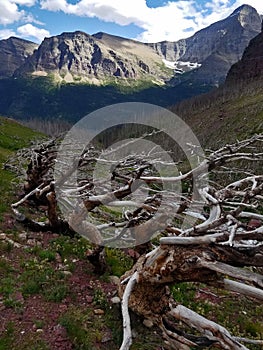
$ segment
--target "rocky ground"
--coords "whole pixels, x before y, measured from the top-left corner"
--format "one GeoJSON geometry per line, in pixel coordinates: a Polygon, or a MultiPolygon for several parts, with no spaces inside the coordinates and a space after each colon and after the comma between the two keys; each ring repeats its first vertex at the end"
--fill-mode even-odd
{"type": "MultiPolygon", "coordinates": [[[[37,233],[24,231],[17,225],[12,217],[6,216],[0,232],[0,349],[43,350],[98,349],[118,349],[121,342],[122,332],[122,321],[120,309],[120,300],[117,295],[117,285],[119,277],[111,274],[115,270],[119,275],[121,271],[119,264],[122,264],[124,269],[130,259],[121,254],[114,255],[112,251],[108,251],[108,260],[111,267],[106,275],[100,276],[95,275],[92,266],[85,257],[85,253],[89,246],[88,242],[81,239],[72,239],[51,233],[37,233]]],[[[134,317],[134,342],[133,349],[151,349],[158,350],[162,349],[161,337],[156,331],[148,330],[141,321],[134,317]]]]}
{"type": "MultiPolygon", "coordinates": [[[[40,233],[26,231],[14,219],[11,215],[6,214],[1,222],[0,231],[0,350],[74,350],[119,349],[122,339],[122,319],[120,307],[120,300],[117,293],[117,286],[120,276],[132,266],[132,258],[121,250],[106,249],[106,260],[109,267],[107,272],[102,277],[95,274],[92,266],[87,259],[87,253],[90,248],[89,242],[79,237],[72,238],[48,232],[40,233]]],[[[182,283],[171,288],[172,294],[176,300],[210,319],[220,323],[237,335],[259,339],[263,339],[263,306],[252,300],[242,297],[237,294],[208,289],[205,285],[182,283]]],[[[131,350],[156,350],[169,349],[163,342],[159,331],[146,321],[132,315],[133,343],[131,350]]],[[[259,350],[260,345],[250,345],[248,349],[259,350]]]]}

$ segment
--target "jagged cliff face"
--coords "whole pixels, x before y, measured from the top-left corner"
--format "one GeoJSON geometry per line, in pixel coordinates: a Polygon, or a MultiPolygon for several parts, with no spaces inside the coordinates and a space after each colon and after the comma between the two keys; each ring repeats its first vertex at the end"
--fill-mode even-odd
{"type": "Polygon", "coordinates": [[[212,25],[198,32],[190,38],[181,40],[177,42],[163,42],[152,44],[145,44],[135,41],[103,33],[91,35],[79,31],[72,33],[64,33],[60,35],[45,39],[33,54],[36,44],[26,42],[16,38],[0,41],[0,77],[15,76],[52,76],[57,82],[85,82],[100,85],[115,83],[130,85],[143,82],[172,86],[181,84],[190,85],[194,83],[199,86],[208,85],[216,85],[224,81],[231,66],[240,59],[250,40],[256,36],[261,30],[261,18],[254,8],[247,5],[243,5],[227,18],[212,25]]]}
{"type": "MultiPolygon", "coordinates": [[[[235,11],[231,16],[208,27],[198,32],[190,38],[173,43],[171,42],[163,42],[154,44],[150,44],[163,58],[169,61],[178,61],[200,63],[201,67],[186,78],[188,79],[208,83],[219,83],[224,80],[228,71],[232,65],[238,61],[241,57],[250,40],[256,36],[261,30],[261,17],[253,7],[247,5],[243,5],[235,11]]],[[[180,81],[183,79],[180,76],[180,81]]]]}
{"type": "Polygon", "coordinates": [[[20,76],[26,74],[32,74],[32,76],[53,74],[57,80],[63,80],[67,82],[74,82],[80,81],[101,84],[112,81],[116,78],[139,80],[140,79],[152,80],[158,83],[163,83],[172,76],[172,72],[168,69],[166,69],[160,57],[152,49],[141,43],[126,39],[99,33],[92,36],[79,31],[72,33],[64,33],[60,35],[45,39],[34,54],[15,72],[16,76],[20,76]]]}
{"type": "Polygon", "coordinates": [[[0,78],[7,78],[12,76],[16,69],[20,67],[33,52],[39,46],[32,42],[17,38],[13,37],[9,37],[11,38],[4,40],[0,40],[0,78]]]}
{"type": "Polygon", "coordinates": [[[263,31],[257,36],[251,40],[249,45],[244,52],[241,60],[232,66],[227,76],[226,81],[226,85],[233,85],[237,86],[241,84],[248,84],[251,82],[263,81],[263,31]]]}

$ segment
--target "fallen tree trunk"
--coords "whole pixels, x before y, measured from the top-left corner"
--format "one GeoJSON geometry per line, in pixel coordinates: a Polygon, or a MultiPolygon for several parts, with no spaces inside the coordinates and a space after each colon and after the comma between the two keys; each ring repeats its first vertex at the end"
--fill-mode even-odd
{"type": "Polygon", "coordinates": [[[153,168],[156,159],[148,160],[141,154],[127,156],[117,161],[107,158],[99,157],[99,152],[92,147],[84,150],[81,157],[76,164],[62,164],[59,175],[55,180],[51,172],[55,165],[56,145],[51,142],[49,151],[42,147],[31,151],[31,160],[27,175],[24,196],[11,207],[18,220],[36,230],[60,232],[67,230],[73,234],[78,233],[93,242],[94,249],[88,252],[87,257],[94,265],[98,273],[103,273],[106,269],[103,252],[103,246],[119,247],[140,246],[136,248],[139,254],[131,271],[127,271],[121,279],[119,291],[122,301],[124,336],[121,350],[128,350],[132,343],[129,309],[160,328],[163,334],[164,342],[167,349],[188,349],[213,346],[222,349],[247,349],[243,343],[262,345],[262,341],[254,339],[250,340],[232,335],[223,327],[211,321],[182,305],[172,298],[169,287],[184,282],[201,282],[207,285],[236,292],[263,302],[263,276],[247,267],[263,268],[263,200],[262,149],[263,135],[256,135],[251,138],[222,148],[210,154],[194,168],[182,174],[171,176],[158,176],[153,168]],[[20,207],[26,208],[33,204],[36,209],[41,205],[46,206],[47,222],[43,224],[22,213],[20,207]],[[111,171],[109,183],[92,177],[92,165],[97,161],[110,166],[111,171]],[[226,166],[244,161],[256,163],[262,173],[254,174],[246,169],[235,170],[235,176],[233,180],[233,169],[228,172],[226,166]],[[68,179],[75,171],[81,174],[73,187],[68,179]],[[171,189],[182,181],[186,190],[179,194],[171,189]],[[206,168],[213,179],[202,186],[202,179],[207,176],[206,168]],[[193,180],[199,181],[200,187],[192,185],[193,180]],[[67,214],[66,220],[62,218],[60,210],[67,214]],[[215,181],[219,175],[224,177],[221,182],[215,181]],[[96,187],[99,183],[101,192],[96,194],[96,187]],[[148,185],[147,198],[142,198],[148,185]],[[153,243],[156,247],[149,243],[154,238],[153,243]],[[133,192],[138,194],[132,198],[133,192]],[[193,331],[189,333],[189,326],[193,331]]]}

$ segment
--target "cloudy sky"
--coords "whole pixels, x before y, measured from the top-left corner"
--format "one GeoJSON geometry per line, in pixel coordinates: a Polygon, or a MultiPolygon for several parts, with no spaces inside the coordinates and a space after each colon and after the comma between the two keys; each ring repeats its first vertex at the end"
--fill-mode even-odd
{"type": "Polygon", "coordinates": [[[66,31],[81,30],[91,34],[101,31],[146,42],[154,42],[164,40],[169,40],[173,41],[190,36],[200,29],[228,16],[238,7],[244,3],[248,4],[256,8],[260,14],[263,14],[263,0],[257,0],[165,0],[0,0],[0,40],[11,36],[15,36],[34,41],[39,42],[45,37],[59,34],[66,31]]]}

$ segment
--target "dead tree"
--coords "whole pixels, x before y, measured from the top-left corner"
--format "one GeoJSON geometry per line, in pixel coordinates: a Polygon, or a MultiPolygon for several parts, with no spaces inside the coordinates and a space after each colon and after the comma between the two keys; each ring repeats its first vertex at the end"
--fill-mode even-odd
{"type": "MultiPolygon", "coordinates": [[[[47,228],[57,230],[66,223],[57,212],[57,201],[66,208],[68,228],[81,234],[93,242],[100,254],[103,246],[135,246],[150,241],[155,235],[154,245],[159,240],[158,246],[148,245],[141,250],[141,255],[131,270],[126,272],[119,287],[119,293],[122,298],[122,305],[124,336],[121,350],[128,350],[132,342],[129,309],[149,320],[162,330],[164,340],[169,349],[189,349],[212,346],[223,349],[246,349],[245,343],[262,344],[262,341],[239,338],[231,334],[223,327],[199,315],[173,299],[169,291],[169,286],[183,282],[198,282],[239,293],[263,301],[263,276],[245,267],[263,267],[263,219],[262,208],[263,200],[262,149],[263,135],[255,135],[249,139],[232,144],[210,153],[195,168],[178,175],[159,176],[154,165],[160,162],[156,153],[128,155],[117,161],[110,157],[99,157],[100,151],[92,147],[85,149],[75,165],[55,179],[51,176],[48,181],[34,180],[34,187],[12,206],[15,215],[24,222],[33,222],[33,220],[20,213],[19,208],[30,200],[46,202],[48,223],[42,224],[35,223],[41,229],[47,228]],[[96,162],[107,163],[111,170],[110,183],[92,178],[93,166],[96,162]],[[184,182],[184,190],[179,194],[170,192],[164,184],[173,185],[184,182]],[[77,187],[71,188],[66,179],[78,169],[77,187]],[[189,334],[179,326],[179,322],[195,330],[195,334],[189,334]],[[120,209],[117,214],[105,210],[105,205],[120,209]],[[197,189],[193,187],[193,178],[201,184],[197,189]],[[141,198],[148,187],[147,198],[141,198]],[[209,177],[202,187],[204,175],[209,177]],[[101,190],[99,194],[95,193],[98,184],[101,190]],[[137,196],[133,195],[137,189],[142,189],[137,196]],[[103,223],[98,221],[103,216],[103,223]],[[198,191],[197,197],[193,192],[198,191]]],[[[56,157],[49,158],[48,152],[43,155],[43,162],[49,159],[49,170],[54,167],[56,157]]],[[[32,160],[38,150],[32,149],[32,160]]],[[[41,174],[33,165],[34,173],[41,174]]],[[[54,146],[51,151],[54,155],[54,146]]]]}

